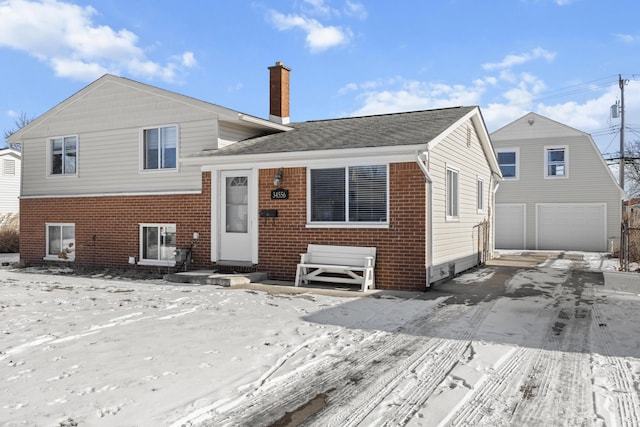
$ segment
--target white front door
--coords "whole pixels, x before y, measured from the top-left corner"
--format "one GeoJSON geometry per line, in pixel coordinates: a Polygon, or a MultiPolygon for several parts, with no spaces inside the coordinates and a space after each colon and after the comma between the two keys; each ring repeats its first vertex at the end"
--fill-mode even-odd
{"type": "Polygon", "coordinates": [[[218,206],[220,207],[220,234],[219,261],[251,261],[252,257],[251,245],[252,241],[252,224],[250,212],[250,199],[251,171],[222,171],[220,182],[220,198],[218,206]]]}

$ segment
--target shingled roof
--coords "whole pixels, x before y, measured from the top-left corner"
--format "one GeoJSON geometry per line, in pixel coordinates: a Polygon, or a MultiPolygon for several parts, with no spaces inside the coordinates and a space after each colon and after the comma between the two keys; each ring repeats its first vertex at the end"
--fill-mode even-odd
{"type": "Polygon", "coordinates": [[[477,106],[463,106],[458,107],[389,114],[293,123],[289,125],[294,130],[244,140],[215,151],[210,155],[247,155],[325,150],[425,144],[438,136],[477,106]]]}

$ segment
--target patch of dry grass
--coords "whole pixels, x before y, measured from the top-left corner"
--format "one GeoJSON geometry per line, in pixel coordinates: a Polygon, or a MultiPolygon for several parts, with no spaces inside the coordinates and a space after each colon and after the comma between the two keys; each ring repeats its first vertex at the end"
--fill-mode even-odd
{"type": "Polygon", "coordinates": [[[10,214],[0,214],[0,253],[15,253],[19,252],[19,215],[14,213],[10,214]]]}

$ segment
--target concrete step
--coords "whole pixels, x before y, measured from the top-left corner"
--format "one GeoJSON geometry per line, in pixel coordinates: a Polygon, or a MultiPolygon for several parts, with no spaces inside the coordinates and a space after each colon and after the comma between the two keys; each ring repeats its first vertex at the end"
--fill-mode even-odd
{"type": "Polygon", "coordinates": [[[206,285],[216,285],[226,287],[240,286],[264,281],[268,278],[267,273],[261,272],[237,273],[218,273],[214,270],[195,270],[193,271],[171,273],[164,276],[164,280],[175,283],[184,283],[206,285]]]}

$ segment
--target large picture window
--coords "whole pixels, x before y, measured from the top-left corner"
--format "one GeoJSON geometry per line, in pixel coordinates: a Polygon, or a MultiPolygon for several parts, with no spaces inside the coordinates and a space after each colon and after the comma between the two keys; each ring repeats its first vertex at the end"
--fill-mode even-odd
{"type": "Polygon", "coordinates": [[[50,175],[77,175],[77,163],[78,141],[76,136],[65,136],[67,137],[52,138],[50,141],[51,156],[50,163],[50,175]]]}
{"type": "Polygon", "coordinates": [[[358,166],[334,168],[316,169],[310,170],[310,222],[315,223],[352,223],[356,224],[369,223],[374,223],[378,224],[387,222],[387,210],[388,200],[387,181],[388,169],[386,165],[374,165],[370,166],[358,166]]]}
{"type": "Polygon", "coordinates": [[[46,224],[46,230],[47,252],[45,258],[46,260],[69,261],[73,261],[75,258],[75,224],[46,224]]]}
{"type": "Polygon", "coordinates": [[[178,141],[178,131],[177,126],[168,126],[164,127],[143,129],[143,170],[175,169],[176,165],[178,141]]]}
{"type": "Polygon", "coordinates": [[[176,235],[176,228],[175,224],[140,224],[140,264],[163,265],[175,265],[176,235]]]}

